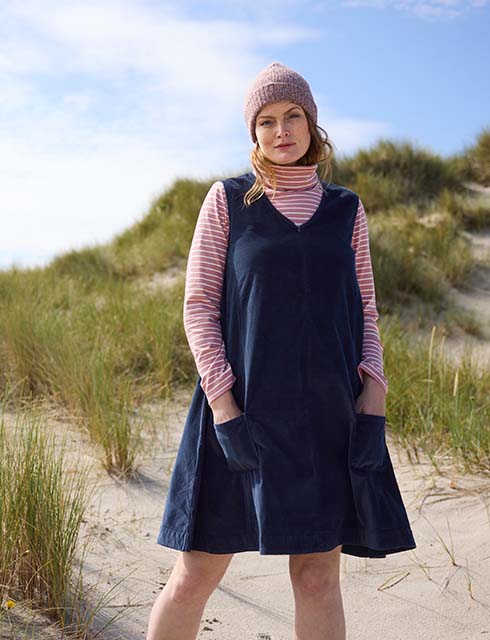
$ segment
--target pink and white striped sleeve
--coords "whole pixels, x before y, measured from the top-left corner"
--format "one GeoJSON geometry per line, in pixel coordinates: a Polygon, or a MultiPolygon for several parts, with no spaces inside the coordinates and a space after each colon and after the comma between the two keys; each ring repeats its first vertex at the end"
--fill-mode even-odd
{"type": "Polygon", "coordinates": [[[383,370],[383,346],[381,342],[377,322],[379,316],[376,304],[375,286],[370,253],[368,225],[366,215],[362,201],[359,199],[358,209],[355,221],[352,239],[352,246],[356,254],[356,270],[364,311],[364,326],[362,359],[358,366],[359,377],[364,381],[364,372],[368,373],[382,385],[386,394],[388,390],[388,383],[383,370]]]}
{"type": "Polygon", "coordinates": [[[184,330],[201,379],[201,386],[209,403],[232,387],[236,379],[228,361],[221,331],[220,316],[220,305],[229,233],[228,207],[223,183],[217,180],[210,188],[202,204],[196,224],[187,262],[183,312],[184,330]]]}

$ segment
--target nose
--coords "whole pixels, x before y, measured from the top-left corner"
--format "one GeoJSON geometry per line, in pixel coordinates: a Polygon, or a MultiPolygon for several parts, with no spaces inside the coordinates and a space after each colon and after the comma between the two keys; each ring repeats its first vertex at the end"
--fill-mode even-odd
{"type": "Polygon", "coordinates": [[[286,124],[279,124],[278,130],[277,132],[279,137],[285,136],[285,137],[289,136],[290,133],[286,124]]]}

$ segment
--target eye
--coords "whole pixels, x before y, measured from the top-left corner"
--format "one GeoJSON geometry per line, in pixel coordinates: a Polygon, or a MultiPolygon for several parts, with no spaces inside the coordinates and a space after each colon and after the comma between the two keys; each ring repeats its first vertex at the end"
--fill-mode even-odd
{"type": "MultiPolygon", "coordinates": [[[[290,118],[301,117],[300,114],[296,113],[294,113],[289,116],[290,118]]],[[[263,120],[260,124],[260,126],[265,125],[271,122],[270,120],[263,120]]]]}

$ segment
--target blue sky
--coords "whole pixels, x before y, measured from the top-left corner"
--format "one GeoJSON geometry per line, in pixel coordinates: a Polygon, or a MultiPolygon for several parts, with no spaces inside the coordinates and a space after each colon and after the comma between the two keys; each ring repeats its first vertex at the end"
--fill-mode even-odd
{"type": "Polygon", "coordinates": [[[206,179],[220,175],[237,175],[248,168],[252,144],[243,119],[243,97],[252,79],[273,60],[291,66],[308,80],[318,107],[318,123],[328,132],[340,156],[375,144],[380,137],[408,141],[446,156],[473,144],[481,130],[490,124],[490,0],[343,0],[324,2],[305,0],[216,1],[96,0],[0,0],[0,209],[1,213],[0,268],[41,266],[65,251],[104,242],[143,217],[153,199],[181,176],[206,179]]]}

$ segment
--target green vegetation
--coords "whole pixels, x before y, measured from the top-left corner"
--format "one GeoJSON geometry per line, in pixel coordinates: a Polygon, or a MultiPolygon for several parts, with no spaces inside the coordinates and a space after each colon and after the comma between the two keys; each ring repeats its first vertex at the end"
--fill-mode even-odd
{"type": "MultiPolygon", "coordinates": [[[[41,398],[87,427],[94,442],[102,446],[106,471],[128,474],[134,471],[140,446],[139,427],[128,419],[138,405],[149,399],[167,397],[178,384],[195,384],[196,372],[182,323],[185,264],[200,206],[212,182],[181,179],[154,201],[145,217],[105,246],[92,246],[56,257],[45,269],[0,271],[0,353],[0,393],[9,387],[9,402],[19,408],[41,398]],[[180,276],[172,286],[142,286],[153,276],[173,268],[180,276]]],[[[431,152],[402,143],[381,140],[376,146],[335,162],[332,181],[359,192],[368,214],[372,258],[380,315],[402,316],[411,310],[423,309],[422,326],[428,327],[442,316],[448,331],[456,324],[473,333],[479,333],[478,323],[451,308],[449,291],[466,283],[476,264],[462,230],[483,228],[490,225],[490,202],[468,194],[465,179],[487,179],[489,134],[484,131],[474,148],[468,149],[463,157],[446,160],[431,152]]]]}
{"type": "Polygon", "coordinates": [[[450,364],[444,354],[445,335],[434,326],[429,339],[407,339],[406,331],[397,316],[382,319],[380,328],[384,344],[384,359],[386,371],[391,371],[389,392],[387,396],[387,419],[390,430],[413,457],[418,460],[418,452],[423,451],[428,454],[437,470],[438,455],[450,456],[465,471],[490,473],[490,406],[488,399],[490,392],[490,369],[480,373],[468,353],[463,356],[458,366],[450,364]]]}
{"type": "Polygon", "coordinates": [[[464,179],[454,170],[452,165],[446,162],[439,156],[427,150],[415,148],[409,143],[395,143],[388,140],[382,140],[370,150],[360,150],[351,158],[342,159],[336,166],[332,181],[347,186],[359,194],[367,211],[387,210],[397,204],[404,203],[417,204],[423,206],[435,198],[445,189],[457,192],[464,191],[464,179]]]}
{"type": "MultiPolygon", "coordinates": [[[[38,418],[31,412],[21,417],[18,413],[16,425],[7,429],[3,416],[0,425],[0,529],[2,540],[0,547],[0,581],[2,596],[7,595],[13,607],[18,601],[29,601],[34,608],[41,609],[52,620],[57,622],[63,627],[71,627],[76,617],[76,602],[80,594],[80,582],[75,580],[74,561],[77,539],[87,500],[85,490],[86,470],[81,470],[76,474],[67,475],[64,468],[65,442],[57,452],[54,440],[46,436],[38,418]]],[[[0,617],[8,615],[1,609],[0,617]]]]}
{"type": "Polygon", "coordinates": [[[438,310],[444,307],[449,287],[462,285],[470,274],[474,263],[467,239],[460,234],[460,225],[455,218],[442,209],[443,213],[437,213],[438,207],[429,206],[426,218],[420,215],[414,205],[396,205],[387,215],[375,216],[370,226],[370,242],[377,294],[380,300],[386,308],[397,302],[404,304],[419,300],[430,303],[438,310]],[[436,223],[431,223],[430,210],[436,209],[436,223]]]}
{"type": "MultiPolygon", "coordinates": [[[[40,403],[87,430],[95,446],[102,448],[101,462],[107,471],[128,477],[136,470],[143,426],[135,418],[137,407],[150,400],[166,400],[178,385],[194,386],[197,374],[182,323],[185,266],[200,206],[214,179],[202,182],[179,178],[172,187],[153,202],[147,216],[104,246],[92,246],[56,257],[46,268],[0,271],[0,398],[9,410],[26,417],[40,403]],[[150,283],[152,277],[163,276],[176,271],[177,279],[169,285],[150,283]]],[[[449,365],[433,329],[431,338],[416,338],[411,328],[443,327],[444,335],[457,326],[476,335],[480,329],[475,319],[454,308],[449,291],[465,284],[478,266],[463,232],[490,227],[490,199],[472,195],[466,186],[469,181],[485,187],[490,183],[490,130],[483,131],[475,146],[447,160],[427,150],[383,140],[374,147],[335,162],[332,181],[359,192],[367,212],[386,373],[391,385],[387,403],[388,426],[413,456],[422,449],[436,460],[441,451],[472,471],[490,472],[489,390],[490,371],[481,372],[465,357],[459,365],[449,365]]],[[[46,445],[35,424],[23,416],[15,433],[0,430],[0,524],[3,544],[0,548],[0,595],[13,594],[49,609],[56,620],[63,621],[76,591],[71,575],[76,536],[83,511],[83,483],[65,486],[60,454],[46,445]]]]}
{"type": "Polygon", "coordinates": [[[104,464],[107,470],[128,474],[132,471],[140,442],[137,429],[131,429],[128,418],[134,405],[150,397],[167,397],[173,384],[189,381],[195,369],[183,330],[181,304],[183,293],[183,281],[168,289],[147,292],[133,282],[102,274],[88,293],[79,275],[55,277],[49,269],[45,274],[40,270],[2,274],[1,285],[2,296],[6,303],[0,309],[1,343],[0,380],[3,388],[10,387],[9,402],[21,406],[41,398],[66,411],[87,428],[95,443],[102,445],[104,452],[104,464]]]}
{"type": "Polygon", "coordinates": [[[490,127],[485,127],[477,137],[476,143],[472,146],[467,147],[461,154],[457,154],[447,159],[447,162],[454,172],[459,174],[462,179],[475,182],[487,187],[490,186],[490,127]]]}

